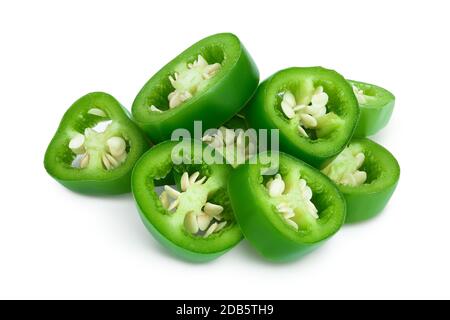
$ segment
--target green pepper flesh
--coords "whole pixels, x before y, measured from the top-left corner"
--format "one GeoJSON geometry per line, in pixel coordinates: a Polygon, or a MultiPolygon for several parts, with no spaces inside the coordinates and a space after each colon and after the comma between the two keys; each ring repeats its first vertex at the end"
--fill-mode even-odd
{"type": "Polygon", "coordinates": [[[153,142],[160,142],[170,138],[172,133],[175,129],[184,128],[194,133],[194,120],[201,120],[204,130],[218,127],[233,117],[247,102],[256,90],[259,80],[259,73],[255,64],[240,40],[234,34],[225,33],[214,35],[203,39],[184,51],[155,74],[144,86],[138,94],[133,104],[132,111],[133,117],[140,127],[146,132],[153,142]],[[167,96],[173,89],[168,77],[173,74],[183,66],[194,61],[200,53],[209,63],[221,63],[221,70],[213,77],[191,98],[173,109],[169,108],[167,96]],[[149,108],[153,105],[158,106],[163,112],[151,112],[149,108]]]}
{"type": "Polygon", "coordinates": [[[245,109],[245,114],[250,126],[255,128],[280,129],[280,149],[301,159],[313,165],[318,166],[340,152],[349,141],[357,124],[359,113],[359,108],[351,87],[345,79],[337,72],[319,67],[301,68],[294,67],[277,72],[261,84],[252,100],[245,109]],[[310,138],[301,136],[298,131],[296,122],[292,122],[283,115],[280,107],[281,99],[280,94],[288,90],[295,93],[300,103],[309,104],[314,87],[322,86],[329,97],[327,108],[328,113],[317,121],[324,122],[315,133],[316,137],[310,138]]]}
{"type": "MultiPolygon", "coordinates": [[[[178,257],[191,261],[198,262],[208,261],[217,258],[239,243],[242,238],[241,232],[234,220],[234,215],[231,207],[226,189],[227,178],[232,168],[227,165],[186,164],[174,165],[172,161],[172,152],[179,142],[167,141],[155,146],[146,153],[138,162],[133,172],[132,187],[134,198],[141,217],[145,225],[155,238],[178,257]],[[184,227],[183,222],[186,214],[190,211],[198,212],[207,200],[224,206],[223,216],[229,223],[224,229],[205,238],[188,233],[184,227]],[[180,205],[173,214],[164,208],[155,189],[155,181],[172,176],[176,181],[183,171],[191,173],[198,170],[202,175],[208,177],[203,185],[195,186],[180,194],[180,205]]],[[[193,150],[202,150],[205,146],[200,143],[192,142],[193,150]]],[[[192,143],[187,140],[182,143],[192,143]]],[[[194,162],[194,154],[192,160],[194,162]]]]}
{"type": "Polygon", "coordinates": [[[361,169],[367,173],[367,180],[363,185],[353,186],[338,184],[338,188],[343,194],[346,200],[347,206],[347,212],[346,223],[353,223],[367,220],[372,218],[381,213],[389,201],[397,186],[400,175],[400,167],[394,156],[386,149],[380,145],[366,138],[354,138],[350,144],[350,146],[356,147],[362,151],[365,156],[365,160],[361,169]]]}
{"type": "Polygon", "coordinates": [[[131,174],[134,164],[147,149],[149,145],[145,136],[135,124],[128,118],[128,111],[111,95],[101,92],[94,92],[86,95],[77,100],[65,113],[55,134],[50,143],[45,154],[44,164],[45,168],[50,175],[64,186],[76,192],[91,194],[118,194],[131,192],[131,174]],[[127,141],[127,157],[124,163],[112,170],[106,170],[102,165],[96,151],[87,168],[73,168],[72,163],[76,155],[68,147],[71,138],[74,134],[81,133],[87,128],[93,127],[98,123],[106,120],[113,121],[104,133],[94,134],[94,138],[85,140],[91,150],[100,149],[108,137],[119,135],[127,141]],[[102,117],[87,113],[92,107],[101,110],[105,113],[106,117],[102,117]]]}
{"type": "Polygon", "coordinates": [[[361,112],[360,119],[356,128],[354,136],[357,137],[367,137],[375,134],[385,127],[388,123],[392,115],[395,103],[395,97],[392,93],[385,89],[375,85],[357,81],[349,80],[350,84],[358,89],[363,91],[365,97],[364,101],[359,102],[361,112]]]}
{"type": "MultiPolygon", "coordinates": [[[[279,153],[279,172],[286,177],[286,189],[292,183],[297,183],[299,178],[305,179],[313,192],[312,200],[319,211],[319,219],[315,220],[301,213],[298,222],[300,226],[298,231],[289,227],[276,211],[274,200],[268,195],[261,172],[264,167],[260,162],[256,164],[245,164],[240,166],[231,174],[228,187],[232,205],[239,224],[246,238],[256,250],[269,260],[280,261],[287,261],[300,257],[314,249],[337,232],[344,222],[346,209],[344,198],[333,183],[326,177],[309,165],[287,154],[279,153]]],[[[296,193],[294,192],[285,196],[291,202],[301,205],[300,201],[295,199],[296,193]]],[[[267,155],[275,155],[275,152],[259,154],[259,157],[267,155]]]]}

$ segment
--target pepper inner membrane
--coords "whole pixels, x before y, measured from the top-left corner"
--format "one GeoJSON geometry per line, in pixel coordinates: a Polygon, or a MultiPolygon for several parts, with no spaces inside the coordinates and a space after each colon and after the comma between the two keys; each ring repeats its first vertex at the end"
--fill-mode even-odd
{"type": "Polygon", "coordinates": [[[225,58],[224,50],[222,46],[218,45],[209,45],[201,48],[192,53],[190,56],[186,56],[185,60],[174,66],[173,69],[161,78],[159,83],[151,92],[147,99],[147,105],[150,112],[159,113],[179,106],[190,99],[194,96],[200,94],[208,84],[211,78],[215,77],[222,69],[225,58]]]}
{"type": "Polygon", "coordinates": [[[347,147],[332,161],[320,171],[326,175],[335,182],[342,185],[354,187],[372,183],[380,176],[382,169],[374,154],[370,150],[364,149],[362,145],[354,143],[347,147]]]}
{"type": "Polygon", "coordinates": [[[178,185],[165,185],[159,189],[159,200],[166,213],[173,217],[176,223],[189,235],[198,238],[204,238],[213,237],[228,229],[235,222],[227,192],[226,186],[220,186],[217,180],[223,178],[210,173],[207,166],[203,165],[184,165],[174,165],[171,171],[178,185]]]}
{"type": "Polygon", "coordinates": [[[286,86],[278,91],[277,104],[282,117],[288,122],[290,127],[297,132],[300,137],[312,140],[331,137],[333,134],[344,122],[340,115],[345,111],[340,108],[340,104],[335,94],[333,89],[328,83],[309,80],[304,81],[286,86]]]}
{"type": "Polygon", "coordinates": [[[257,150],[256,137],[246,134],[243,129],[231,129],[225,124],[218,129],[210,129],[202,136],[202,141],[211,146],[220,154],[221,154],[228,164],[235,168],[256,154],[257,150]],[[213,133],[206,133],[209,132],[213,131],[213,133]]]}
{"type": "Polygon", "coordinates": [[[355,84],[351,84],[354,93],[356,97],[359,104],[362,105],[366,104],[375,98],[376,92],[375,88],[369,87],[359,87],[355,84]]]}
{"type": "Polygon", "coordinates": [[[64,158],[64,161],[74,168],[83,169],[89,168],[96,169],[112,170],[121,166],[126,160],[130,147],[127,137],[123,134],[120,126],[118,122],[110,119],[105,110],[97,107],[93,107],[87,111],[79,114],[78,119],[72,130],[69,131],[69,139],[67,143],[66,154],[71,155],[64,158]]]}
{"type": "Polygon", "coordinates": [[[317,200],[308,182],[308,178],[302,176],[298,170],[280,171],[281,172],[271,176],[264,176],[263,183],[269,197],[271,205],[277,213],[287,225],[297,231],[308,231],[312,225],[315,225],[320,218],[322,206],[316,206],[317,200]]]}

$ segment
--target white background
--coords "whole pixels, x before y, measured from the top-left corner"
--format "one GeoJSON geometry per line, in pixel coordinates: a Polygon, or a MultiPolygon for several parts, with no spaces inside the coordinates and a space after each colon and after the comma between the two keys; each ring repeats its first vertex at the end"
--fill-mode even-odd
{"type": "Polygon", "coordinates": [[[181,1],[111,1],[2,1],[0,5],[0,90],[1,113],[0,202],[0,298],[173,298],[188,299],[241,298],[291,299],[308,298],[450,298],[450,225],[448,156],[450,61],[449,38],[450,22],[448,1],[181,1]],[[262,79],[284,67],[320,65],[337,70],[349,78],[378,84],[391,90],[398,97],[393,117],[386,130],[373,138],[395,153],[402,167],[401,182],[384,214],[369,223],[346,227],[322,248],[301,260],[288,264],[271,264],[260,259],[245,241],[220,259],[208,264],[191,264],[172,258],[148,233],[138,217],[131,195],[99,198],[79,195],[65,189],[47,175],[42,164],[45,150],[65,110],[79,97],[87,92],[101,90],[112,94],[129,108],[137,92],[149,77],[179,52],[204,36],[223,31],[233,32],[239,36],[259,66],[262,79]]]}

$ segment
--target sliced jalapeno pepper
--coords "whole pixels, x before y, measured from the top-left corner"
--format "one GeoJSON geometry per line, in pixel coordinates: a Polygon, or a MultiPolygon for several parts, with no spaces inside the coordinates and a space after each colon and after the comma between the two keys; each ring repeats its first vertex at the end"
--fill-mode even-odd
{"type": "Polygon", "coordinates": [[[395,102],[395,96],[387,90],[378,86],[366,83],[350,80],[349,80],[359,104],[361,113],[359,121],[354,134],[357,137],[364,137],[376,134],[378,132],[386,126],[389,121],[392,114],[395,102]]]}
{"type": "Polygon", "coordinates": [[[279,172],[272,176],[262,175],[265,169],[264,162],[259,159],[274,157],[276,152],[258,154],[258,164],[245,164],[240,166],[231,173],[228,188],[232,205],[239,224],[246,238],[264,257],[273,260],[289,260],[301,256],[315,248],[338,231],[344,222],[346,209],[344,198],[332,182],[317,170],[303,162],[287,154],[279,153],[279,172]]]}
{"type": "Polygon", "coordinates": [[[50,175],[64,186],[77,192],[95,194],[119,194],[131,191],[131,174],[134,164],[149,146],[145,136],[140,130],[129,118],[126,111],[115,98],[106,93],[97,92],[84,95],[70,107],[64,115],[57,130],[46,151],[44,162],[45,168],[50,175]]]}
{"type": "Polygon", "coordinates": [[[346,222],[351,223],[369,219],[377,215],[384,209],[397,186],[400,174],[400,168],[398,162],[390,152],[380,145],[366,138],[355,138],[337,157],[323,168],[322,172],[328,176],[337,183],[338,187],[345,197],[347,204],[347,215],[346,222]]]}
{"type": "Polygon", "coordinates": [[[205,145],[199,142],[185,140],[179,144],[173,141],[166,141],[155,146],[146,153],[137,163],[132,175],[132,189],[136,204],[145,225],[155,238],[177,256],[194,261],[207,261],[218,257],[233,247],[243,238],[235,219],[229,200],[227,189],[227,179],[232,167],[224,164],[213,164],[209,165],[202,162],[202,152],[205,145]],[[158,195],[155,182],[169,176],[174,177],[180,189],[165,184],[162,192],[158,195]],[[182,145],[187,145],[192,152],[179,152],[182,145]]]}
{"type": "Polygon", "coordinates": [[[291,68],[279,71],[263,82],[246,110],[247,118],[250,126],[257,128],[280,129],[280,149],[302,159],[310,164],[317,165],[339,153],[349,141],[357,124],[359,113],[358,104],[351,87],[345,79],[337,72],[319,67],[312,67],[308,68],[291,68]]]}
{"type": "Polygon", "coordinates": [[[201,120],[204,129],[217,128],[228,120],[244,106],[256,90],[259,80],[259,75],[257,67],[239,39],[234,34],[224,33],[208,37],[198,42],[186,50],[170,62],[154,75],[144,86],[138,94],[133,104],[132,111],[133,117],[141,128],[148,134],[152,141],[159,142],[170,138],[173,130],[180,128],[188,129],[193,133],[194,120],[201,120]]]}

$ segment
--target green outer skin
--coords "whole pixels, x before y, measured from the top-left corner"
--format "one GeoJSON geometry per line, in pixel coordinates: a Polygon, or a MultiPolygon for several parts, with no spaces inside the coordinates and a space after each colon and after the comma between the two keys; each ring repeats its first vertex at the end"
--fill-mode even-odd
{"type": "MultiPolygon", "coordinates": [[[[227,227],[217,235],[214,234],[206,239],[200,238],[196,238],[186,233],[183,227],[179,228],[175,226],[177,218],[172,214],[167,214],[167,211],[161,206],[156,193],[152,191],[152,182],[155,177],[160,177],[159,173],[163,171],[166,175],[172,167],[171,153],[173,148],[179,142],[169,141],[165,141],[151,148],[148,152],[143,155],[134,168],[132,178],[132,190],[136,205],[144,224],[151,234],[165,247],[173,254],[181,259],[193,262],[205,262],[210,261],[219,257],[231,249],[242,240],[242,234],[236,222],[231,228],[227,227]]],[[[218,176],[215,183],[219,182],[228,177],[231,167],[227,165],[212,165],[208,168],[218,176]]],[[[198,142],[194,142],[195,147],[201,147],[206,146],[198,142]]]]}
{"type": "Polygon", "coordinates": [[[94,92],[86,95],[77,100],[66,112],[63,117],[56,132],[51,141],[46,151],[44,161],[44,166],[49,175],[67,188],[80,193],[103,195],[109,195],[126,193],[131,191],[131,173],[135,163],[140,157],[149,147],[149,143],[146,137],[136,125],[130,120],[128,111],[112,96],[103,92],[94,92]],[[87,112],[90,108],[94,107],[100,108],[105,111],[110,119],[119,123],[121,132],[127,136],[130,147],[126,161],[119,167],[110,171],[103,169],[92,169],[88,168],[82,169],[74,168],[63,160],[70,155],[72,151],[67,147],[70,140],[68,131],[79,131],[80,122],[83,121],[82,114],[87,112]]]}
{"type": "Polygon", "coordinates": [[[160,243],[171,252],[171,254],[180,258],[187,261],[198,263],[207,262],[215,259],[219,257],[224,254],[232,248],[229,248],[225,250],[207,254],[197,253],[193,252],[182,247],[169,240],[160,232],[153,225],[148,218],[146,212],[140,207],[142,206],[137,205],[138,211],[143,222],[145,226],[158,242],[160,243]]]}
{"type": "Polygon", "coordinates": [[[145,84],[136,97],[132,107],[132,114],[134,119],[138,124],[148,135],[154,143],[170,139],[173,130],[181,128],[188,129],[192,135],[194,131],[194,121],[202,121],[203,130],[218,127],[234,116],[248,101],[256,91],[259,81],[259,72],[253,60],[241,42],[235,35],[228,33],[223,33],[210,36],[198,42],[179,55],[160,70],[145,84]],[[161,87],[162,82],[167,82],[168,76],[174,72],[175,67],[181,63],[194,60],[204,49],[212,45],[222,47],[224,54],[224,61],[221,69],[214,77],[210,79],[208,85],[199,93],[178,107],[158,113],[148,111],[149,103],[149,96],[154,92],[155,88],[161,87]]]}
{"type": "Polygon", "coordinates": [[[256,93],[244,111],[250,126],[257,129],[280,129],[280,149],[301,159],[312,165],[318,167],[326,161],[339,153],[347,144],[351,138],[358,121],[359,115],[358,103],[348,82],[337,72],[320,67],[311,67],[305,68],[293,67],[279,71],[264,81],[259,87],[256,93]],[[282,88],[293,82],[297,82],[311,78],[314,82],[318,81],[322,85],[327,93],[335,91],[342,102],[340,105],[345,111],[345,115],[338,114],[345,122],[334,135],[326,139],[311,140],[301,137],[298,131],[288,127],[287,122],[281,113],[275,110],[276,96],[282,88]]]}
{"type": "Polygon", "coordinates": [[[392,115],[395,103],[395,97],[392,93],[385,89],[375,85],[351,80],[348,80],[350,83],[363,90],[369,90],[375,98],[367,103],[359,106],[361,113],[359,122],[356,128],[354,135],[356,137],[367,137],[375,134],[385,127],[388,123],[392,115]]]}
{"type": "MultiPolygon", "coordinates": [[[[338,187],[345,197],[347,204],[347,214],[346,223],[353,223],[367,220],[381,213],[386,206],[397,186],[400,175],[400,167],[394,156],[386,149],[380,145],[366,138],[354,138],[350,144],[360,144],[366,157],[366,161],[374,163],[379,172],[375,175],[375,179],[370,183],[355,187],[340,185],[338,187]]],[[[367,172],[369,179],[371,175],[370,169],[367,172]]],[[[365,164],[362,168],[365,169],[365,164]]],[[[368,167],[371,167],[369,163],[368,167]]]]}
{"type": "Polygon", "coordinates": [[[318,247],[339,230],[345,219],[346,206],[344,198],[333,182],[313,167],[287,154],[280,153],[280,167],[299,168],[302,174],[307,180],[314,193],[322,193],[327,201],[333,203],[333,208],[329,210],[329,214],[333,216],[325,222],[330,224],[322,225],[311,232],[304,235],[293,230],[284,223],[267,201],[268,195],[260,180],[260,164],[244,164],[235,169],[229,180],[228,188],[232,205],[238,222],[245,237],[250,243],[263,257],[275,262],[282,262],[294,260],[305,255],[318,247]]]}

